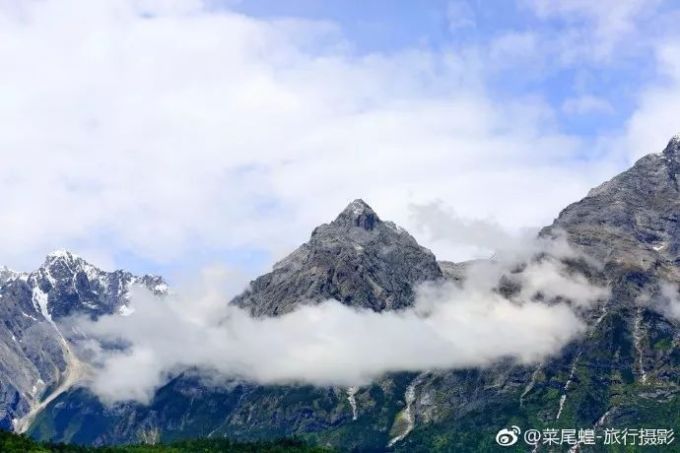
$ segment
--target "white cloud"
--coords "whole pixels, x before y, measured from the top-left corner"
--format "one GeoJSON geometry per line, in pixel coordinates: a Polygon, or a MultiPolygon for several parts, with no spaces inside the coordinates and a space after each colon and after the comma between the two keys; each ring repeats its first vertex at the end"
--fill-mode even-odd
{"type": "Polygon", "coordinates": [[[646,305],[673,320],[680,321],[680,293],[678,290],[678,285],[667,281],[662,281],[660,284],[660,292],[659,297],[652,299],[650,295],[646,293],[640,297],[639,303],[646,305]]]}
{"type": "Polygon", "coordinates": [[[471,219],[461,218],[452,208],[445,206],[440,200],[426,204],[412,204],[408,207],[411,211],[412,223],[415,227],[414,232],[420,234],[428,243],[432,244],[446,256],[460,256],[469,255],[475,258],[487,258],[498,252],[507,253],[511,250],[520,251],[525,251],[528,245],[533,242],[538,229],[527,229],[519,231],[509,231],[493,219],[471,219]]]}
{"type": "Polygon", "coordinates": [[[598,1],[580,0],[528,0],[524,2],[536,13],[539,18],[547,19],[556,18],[565,21],[568,26],[567,31],[562,40],[563,46],[562,50],[563,58],[571,53],[571,58],[585,57],[594,60],[607,60],[615,55],[619,56],[635,48],[644,47],[648,41],[647,37],[639,33],[640,23],[656,15],[657,7],[663,0],[602,0],[598,1]]]}
{"type": "Polygon", "coordinates": [[[559,209],[601,181],[604,170],[596,163],[574,163],[571,156],[580,152],[584,143],[558,133],[551,109],[539,98],[496,99],[485,91],[484,56],[468,51],[411,49],[387,54],[350,54],[338,28],[328,23],[255,19],[223,11],[207,11],[197,2],[166,2],[45,0],[0,9],[0,58],[9,64],[0,74],[0,158],[0,193],[4,193],[0,221],[0,261],[20,269],[34,266],[47,250],[63,247],[87,249],[111,262],[120,251],[160,262],[177,261],[199,249],[260,248],[277,252],[300,244],[316,224],[330,220],[350,200],[363,197],[383,216],[410,228],[407,204],[444,199],[464,218],[494,217],[507,228],[548,223],[559,209]]]}
{"type": "Polygon", "coordinates": [[[631,158],[635,159],[652,152],[656,153],[662,151],[668,142],[669,138],[680,133],[680,80],[680,40],[669,40],[658,44],[656,50],[657,70],[661,73],[662,77],[642,91],[639,97],[639,106],[628,121],[623,143],[631,158]]]}
{"type": "Polygon", "coordinates": [[[275,318],[253,319],[240,309],[225,304],[222,290],[212,291],[213,285],[203,282],[194,289],[160,301],[140,289],[131,296],[134,313],[127,317],[109,316],[96,321],[80,320],[78,329],[95,338],[130,345],[125,351],[106,351],[96,348],[94,373],[88,385],[106,402],[130,399],[146,402],[157,388],[171,375],[187,368],[197,367],[224,378],[234,378],[263,383],[305,382],[317,385],[362,385],[390,371],[483,367],[507,357],[522,363],[534,362],[555,353],[585,328],[576,311],[608,296],[607,289],[590,285],[584,278],[568,274],[559,262],[546,259],[530,262],[522,273],[511,275],[524,289],[507,300],[495,288],[501,275],[507,275],[515,263],[499,261],[480,263],[471,267],[462,287],[452,283],[429,283],[418,289],[415,308],[406,311],[376,313],[369,310],[359,310],[331,301],[312,306],[306,305],[291,313],[275,318]],[[548,299],[560,296],[570,301],[550,304],[533,301],[538,292],[548,299]]]}

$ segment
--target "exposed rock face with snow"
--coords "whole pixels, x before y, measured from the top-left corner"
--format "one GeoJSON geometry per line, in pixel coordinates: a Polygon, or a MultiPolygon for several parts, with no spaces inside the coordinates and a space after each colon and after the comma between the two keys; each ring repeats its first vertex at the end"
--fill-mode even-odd
{"type": "Polygon", "coordinates": [[[60,321],[71,315],[83,315],[94,317],[115,312],[125,305],[130,284],[138,283],[156,291],[163,288],[163,281],[158,277],[149,276],[137,277],[124,271],[107,272],[101,271],[81,258],[66,251],[50,253],[40,268],[30,273],[16,273],[5,268],[0,271],[0,318],[4,326],[0,331],[0,428],[8,429],[17,428],[22,418],[40,401],[48,397],[65,379],[69,378],[76,360],[67,341],[68,333],[60,321]]]}
{"type": "Polygon", "coordinates": [[[400,309],[413,304],[415,286],[422,282],[441,278],[443,274],[431,252],[418,244],[412,236],[391,222],[382,221],[372,209],[362,200],[354,200],[332,223],[319,226],[313,232],[310,240],[274,266],[273,271],[256,279],[244,294],[234,299],[233,303],[248,309],[256,316],[273,316],[292,311],[299,303],[315,303],[334,298],[346,305],[371,309],[375,311],[400,309]]]}
{"type": "Polygon", "coordinates": [[[88,315],[95,318],[104,314],[114,313],[125,305],[127,293],[131,284],[141,284],[154,291],[163,291],[164,283],[160,277],[146,275],[142,277],[137,277],[127,272],[119,270],[112,272],[105,272],[88,263],[81,258],[69,252],[60,251],[50,254],[43,265],[30,276],[33,285],[43,293],[49,295],[51,303],[48,304],[48,315],[55,320],[75,314],[88,315]]]}

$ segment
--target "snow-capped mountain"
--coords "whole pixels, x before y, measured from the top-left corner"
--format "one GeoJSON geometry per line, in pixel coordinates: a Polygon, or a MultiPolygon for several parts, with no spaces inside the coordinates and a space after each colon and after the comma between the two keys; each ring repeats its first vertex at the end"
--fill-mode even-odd
{"type": "Polygon", "coordinates": [[[30,417],[40,405],[50,401],[77,380],[83,370],[68,340],[69,332],[61,321],[72,315],[84,315],[92,318],[125,310],[129,288],[134,284],[140,284],[157,293],[165,291],[167,287],[161,278],[147,275],[138,277],[124,271],[104,272],[78,256],[67,251],[55,251],[47,256],[43,264],[35,271],[28,273],[15,272],[5,268],[0,269],[0,318],[4,326],[0,331],[0,428],[23,430],[30,417]]]}

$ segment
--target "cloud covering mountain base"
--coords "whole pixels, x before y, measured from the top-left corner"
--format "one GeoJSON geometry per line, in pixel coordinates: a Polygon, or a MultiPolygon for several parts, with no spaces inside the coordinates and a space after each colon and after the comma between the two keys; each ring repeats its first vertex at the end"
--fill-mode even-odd
{"type": "Polygon", "coordinates": [[[214,375],[263,383],[303,382],[318,385],[363,385],[388,372],[471,367],[482,367],[509,357],[522,364],[536,361],[556,352],[583,331],[585,326],[579,313],[608,296],[607,288],[591,285],[582,275],[570,273],[558,259],[545,258],[528,262],[519,273],[505,261],[478,262],[467,269],[464,283],[445,281],[427,283],[418,288],[415,306],[403,311],[376,312],[356,309],[331,300],[316,304],[302,304],[294,312],[272,318],[253,318],[241,309],[226,303],[213,271],[198,291],[181,290],[160,300],[142,288],[132,292],[130,303],[133,313],[128,316],[111,315],[95,321],[78,319],[78,328],[90,339],[81,344],[94,358],[94,373],[88,385],[105,402],[124,400],[148,401],[158,387],[183,369],[198,368],[214,375]],[[511,295],[504,295],[497,285],[502,278],[521,290],[511,295]]]}

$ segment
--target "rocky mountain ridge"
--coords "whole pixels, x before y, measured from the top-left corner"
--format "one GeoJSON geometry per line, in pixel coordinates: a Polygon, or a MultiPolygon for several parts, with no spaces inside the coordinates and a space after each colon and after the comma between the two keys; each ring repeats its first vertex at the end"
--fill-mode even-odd
{"type": "MultiPolygon", "coordinates": [[[[432,403],[437,393],[462,386],[472,394],[476,405],[520,389],[531,373],[528,369],[502,363],[484,370],[429,371],[388,375],[368,387],[321,388],[308,385],[262,386],[236,380],[228,385],[215,387],[198,374],[187,373],[172,380],[161,389],[150,404],[122,403],[112,408],[103,406],[85,389],[75,389],[47,407],[30,430],[37,438],[49,438],[95,444],[118,443],[148,438],[150,431],[166,439],[174,439],[198,434],[196,430],[209,429],[207,435],[250,439],[326,432],[339,439],[331,444],[373,449],[396,448],[407,440],[423,417],[431,424],[447,418],[454,407],[463,415],[468,409],[453,404],[442,407],[432,403]],[[49,428],[57,418],[60,425],[80,425],[67,438],[49,428]],[[92,425],[109,427],[106,432],[92,429],[75,421],[88,412],[92,425]],[[364,435],[357,436],[356,427],[365,425],[364,435]],[[476,373],[476,381],[468,382],[469,373],[476,373]],[[474,389],[483,382],[488,391],[474,389]],[[169,409],[168,404],[184,408],[178,411],[169,409]]],[[[419,246],[410,235],[390,222],[384,222],[362,200],[354,200],[332,223],[315,228],[309,241],[275,266],[272,272],[256,280],[234,303],[247,309],[256,316],[278,316],[306,303],[318,303],[330,299],[377,311],[402,309],[413,304],[413,290],[418,283],[448,279],[458,282],[464,277],[466,265],[444,262],[438,263],[430,251],[419,246]],[[353,286],[369,289],[357,293],[363,297],[343,298],[343,291],[351,291],[353,286]]]]}
{"type": "MultiPolygon", "coordinates": [[[[680,421],[680,321],[661,307],[672,302],[662,288],[680,284],[678,255],[680,248],[678,169],[680,160],[680,139],[674,137],[662,153],[643,157],[629,170],[592,190],[584,199],[565,208],[553,224],[541,230],[542,238],[564,233],[571,246],[600,264],[596,266],[586,259],[566,262],[570,269],[611,287],[611,295],[584,314],[587,331],[556,355],[531,366],[502,361],[482,369],[430,370],[419,373],[393,373],[366,387],[262,386],[240,381],[218,386],[189,371],[175,378],[159,390],[149,405],[127,403],[105,408],[87,389],[73,388],[48,403],[29,430],[35,437],[92,444],[123,443],[144,439],[170,440],[198,436],[255,439],[296,435],[317,442],[355,451],[475,451],[496,449],[495,434],[500,428],[512,425],[530,428],[672,427],[680,421]]],[[[294,310],[300,303],[319,303],[327,299],[377,311],[402,309],[413,303],[413,287],[424,281],[448,278],[459,282],[465,275],[465,264],[439,263],[406,232],[380,218],[362,200],[355,200],[332,223],[316,228],[309,241],[275,266],[271,272],[259,278],[233,302],[257,316],[277,316],[294,310]]],[[[87,310],[87,304],[66,302],[64,307],[87,310]]],[[[498,291],[515,291],[500,285],[498,291]]],[[[548,451],[540,445],[533,451],[548,451]]],[[[575,449],[589,451],[583,444],[575,449]]]]}
{"type": "Polygon", "coordinates": [[[129,288],[134,284],[140,284],[156,292],[165,292],[166,286],[161,277],[147,276],[138,277],[123,271],[105,272],[66,250],[51,252],[40,267],[32,272],[14,272],[4,267],[0,272],[0,318],[4,324],[0,334],[0,428],[22,431],[27,428],[26,420],[46,401],[50,401],[77,381],[82,369],[68,338],[71,333],[61,321],[72,315],[83,315],[93,318],[122,310],[126,307],[129,288]]]}

